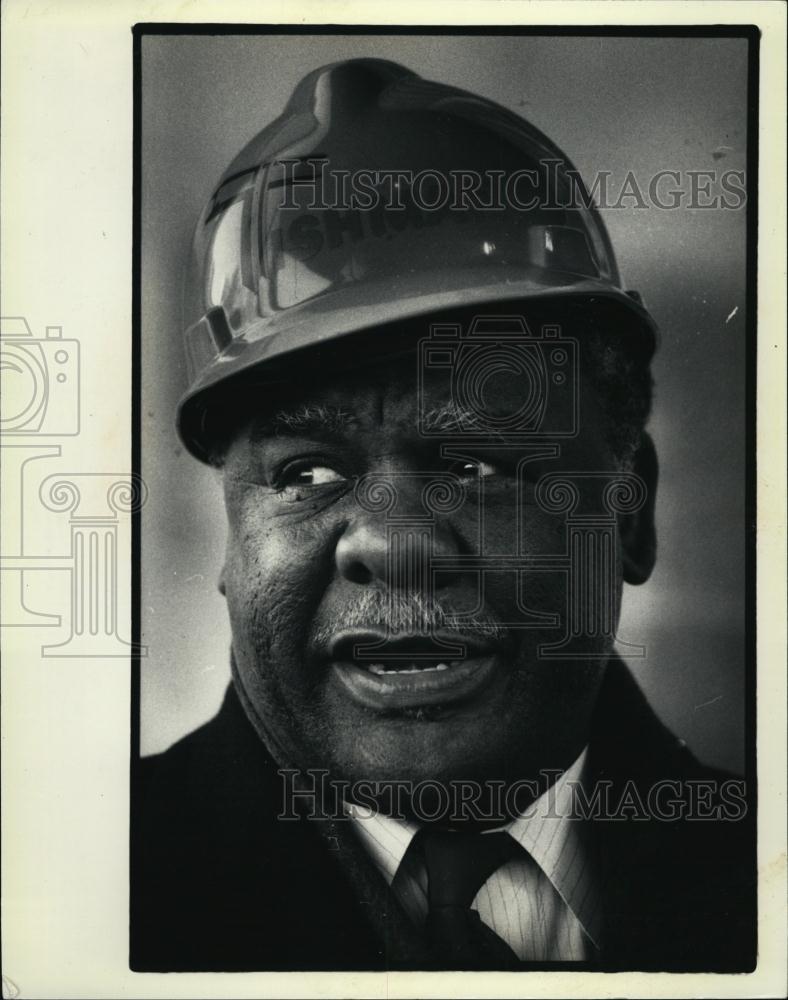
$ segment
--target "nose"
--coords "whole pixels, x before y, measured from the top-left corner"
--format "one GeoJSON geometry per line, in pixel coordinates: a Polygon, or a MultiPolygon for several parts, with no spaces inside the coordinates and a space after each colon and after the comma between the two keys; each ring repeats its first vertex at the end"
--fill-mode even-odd
{"type": "MultiPolygon", "coordinates": [[[[417,493],[406,500],[399,489],[396,509],[382,512],[364,510],[359,507],[337,542],[335,556],[337,570],[344,579],[362,585],[381,583],[390,588],[425,594],[431,591],[429,560],[431,556],[447,556],[459,554],[463,547],[449,517],[426,512],[417,493]]],[[[452,574],[441,569],[441,580],[444,584],[452,574]]]]}

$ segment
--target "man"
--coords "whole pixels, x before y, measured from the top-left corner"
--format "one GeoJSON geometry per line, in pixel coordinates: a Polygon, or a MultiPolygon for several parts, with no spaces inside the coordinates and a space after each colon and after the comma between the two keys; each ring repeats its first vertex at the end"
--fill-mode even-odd
{"type": "Polygon", "coordinates": [[[657,720],[613,648],[622,584],[646,581],[655,559],[656,456],[646,431],[656,330],[635,294],[623,292],[609,240],[572,165],[541,132],[487,100],[422,80],[393,62],[357,60],[321,68],[301,82],[284,112],[229,165],[198,225],[185,324],[192,382],[178,416],[180,436],[194,455],[220,469],[230,530],[221,583],[232,625],[232,683],[217,718],[138,769],[132,849],[132,968],[143,970],[535,968],[745,970],[755,964],[753,836],[740,783],[704,768],[657,720]]]}

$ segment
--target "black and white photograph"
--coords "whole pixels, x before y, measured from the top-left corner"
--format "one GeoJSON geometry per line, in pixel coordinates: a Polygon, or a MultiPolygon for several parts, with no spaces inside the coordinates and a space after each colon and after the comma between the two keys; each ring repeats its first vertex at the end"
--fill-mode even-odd
{"type": "Polygon", "coordinates": [[[167,1000],[242,998],[762,997],[788,991],[786,696],[786,7],[776,2],[446,0],[440,4],[135,0],[7,0],[2,9],[2,306],[0,313],[3,998],[167,1000]]]}
{"type": "Polygon", "coordinates": [[[756,964],[752,568],[754,322],[752,288],[757,36],[746,28],[687,32],[255,33],[158,32],[139,29],[141,292],[141,471],[151,496],[141,515],[141,758],[132,783],[131,966],[138,971],[566,969],[747,972],[756,964]]]}

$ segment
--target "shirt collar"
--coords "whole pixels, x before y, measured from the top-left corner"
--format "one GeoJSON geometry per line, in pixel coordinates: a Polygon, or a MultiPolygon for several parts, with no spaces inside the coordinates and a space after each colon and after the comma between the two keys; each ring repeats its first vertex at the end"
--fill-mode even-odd
{"type": "Polygon", "coordinates": [[[419,824],[406,820],[394,819],[384,814],[371,811],[367,808],[345,803],[344,808],[361,840],[390,886],[413,838],[419,830],[419,824]]]}
{"type": "MultiPolygon", "coordinates": [[[[596,945],[599,939],[597,896],[588,881],[587,866],[578,862],[587,852],[582,826],[575,813],[576,798],[574,788],[583,783],[586,773],[587,746],[568,769],[538,798],[521,814],[503,828],[522,846],[539,866],[596,945]],[[586,872],[586,877],[578,879],[578,872],[586,872]]],[[[420,826],[415,822],[397,819],[346,803],[345,810],[362,842],[390,886],[408,849],[420,826]]]]}
{"type": "Polygon", "coordinates": [[[506,828],[512,837],[523,847],[542,870],[558,893],[577,918],[594,944],[599,948],[600,926],[599,898],[590,861],[587,839],[587,826],[577,814],[577,789],[587,781],[587,746],[571,766],[523,813],[515,818],[506,828]]]}

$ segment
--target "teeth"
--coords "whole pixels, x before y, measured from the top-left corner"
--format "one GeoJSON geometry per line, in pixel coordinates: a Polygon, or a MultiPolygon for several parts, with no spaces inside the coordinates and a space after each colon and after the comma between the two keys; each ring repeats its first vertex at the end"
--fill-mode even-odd
{"type": "Polygon", "coordinates": [[[419,667],[414,666],[402,669],[394,670],[386,670],[382,663],[371,663],[367,668],[369,671],[377,675],[393,675],[412,674],[428,672],[435,672],[444,671],[450,669],[450,665],[444,662],[440,662],[433,666],[419,667]]]}

